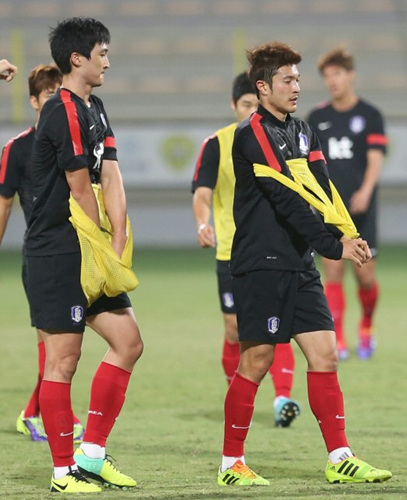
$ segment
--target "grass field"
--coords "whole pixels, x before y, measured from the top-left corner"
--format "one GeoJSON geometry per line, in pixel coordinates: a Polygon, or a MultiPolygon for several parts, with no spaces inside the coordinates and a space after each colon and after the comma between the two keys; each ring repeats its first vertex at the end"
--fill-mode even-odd
{"type": "MultiPolygon", "coordinates": [[[[394,477],[383,485],[329,485],[323,476],[327,455],[318,426],[309,409],[306,396],[305,362],[298,350],[294,397],[302,403],[303,413],[290,429],[274,429],[272,411],[273,389],[269,378],[265,379],[259,391],[253,425],[247,443],[246,454],[249,464],[257,471],[271,480],[271,486],[259,489],[241,488],[222,488],[215,483],[220,459],[223,431],[223,404],[226,386],[220,363],[222,323],[217,300],[213,253],[200,250],[137,250],[135,256],[135,268],[141,283],[132,298],[145,343],[145,352],[135,370],[123,412],[110,438],[108,452],[117,459],[119,468],[138,479],[139,487],[131,492],[105,491],[98,498],[137,499],[315,499],[407,499],[407,366],[406,285],[407,281],[406,248],[387,247],[382,249],[379,271],[382,294],[377,319],[379,347],[375,356],[370,362],[359,362],[355,355],[340,366],[340,377],[346,400],[348,436],[355,453],[372,464],[392,470],[394,477]]],[[[15,432],[15,420],[27,402],[35,383],[37,366],[36,336],[29,326],[28,309],[20,280],[20,256],[3,252],[0,256],[0,320],[2,337],[0,379],[0,494],[2,498],[36,500],[55,497],[48,492],[52,467],[48,444],[35,443],[15,432]]],[[[76,413],[85,421],[92,377],[105,351],[105,345],[92,331],[86,330],[81,363],[73,383],[73,402],[76,413]]],[[[349,308],[347,318],[351,347],[354,355],[356,345],[355,325],[358,319],[358,307],[353,279],[347,282],[349,308]]]]}

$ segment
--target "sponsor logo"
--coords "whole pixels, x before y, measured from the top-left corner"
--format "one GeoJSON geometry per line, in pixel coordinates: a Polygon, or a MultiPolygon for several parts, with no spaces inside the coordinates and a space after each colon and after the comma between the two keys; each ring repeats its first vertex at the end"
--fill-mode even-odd
{"type": "Polygon", "coordinates": [[[88,130],[92,130],[95,126],[95,124],[94,124],[88,128],[90,129],[88,130]]]}
{"type": "Polygon", "coordinates": [[[280,320],[278,317],[274,316],[269,318],[268,319],[268,330],[271,334],[275,334],[278,330],[280,325],[280,320]]]}
{"type": "Polygon", "coordinates": [[[73,431],[68,433],[61,432],[60,435],[62,437],[66,437],[72,435],[73,435],[73,431]]]}
{"type": "Polygon", "coordinates": [[[234,298],[232,293],[223,293],[222,295],[222,299],[224,306],[228,308],[232,308],[234,305],[234,298]]]}
{"type": "Polygon", "coordinates": [[[286,146],[285,142],[283,145],[279,145],[279,149],[282,150],[286,147],[286,146]]]}
{"type": "Polygon", "coordinates": [[[318,129],[322,131],[329,129],[332,125],[332,123],[328,121],[326,122],[322,122],[318,124],[318,129]]]}
{"type": "Polygon", "coordinates": [[[338,419],[345,419],[345,416],[338,415],[337,414],[335,418],[338,419]]]}
{"type": "Polygon", "coordinates": [[[304,154],[308,154],[309,150],[309,142],[308,138],[305,134],[301,133],[298,134],[299,140],[299,147],[300,151],[304,154]]]}
{"type": "Polygon", "coordinates": [[[98,411],[90,410],[89,409],[88,414],[90,414],[98,416],[103,416],[103,413],[98,411]]]}
{"type": "Polygon", "coordinates": [[[334,160],[339,159],[339,160],[344,159],[349,159],[353,158],[353,150],[352,152],[353,141],[351,141],[349,137],[345,136],[340,139],[334,137],[330,137],[328,141],[328,154],[330,159],[334,160]]]}
{"type": "Polygon", "coordinates": [[[358,115],[351,118],[349,123],[349,127],[352,132],[356,134],[360,133],[365,129],[366,125],[366,121],[364,117],[359,115],[358,115]]]}
{"type": "Polygon", "coordinates": [[[232,424],[232,428],[237,429],[248,429],[251,427],[251,423],[249,426],[238,426],[234,424],[232,424]]]}
{"type": "Polygon", "coordinates": [[[84,309],[82,306],[78,305],[71,307],[71,317],[73,321],[77,323],[81,322],[84,316],[84,309]]]}

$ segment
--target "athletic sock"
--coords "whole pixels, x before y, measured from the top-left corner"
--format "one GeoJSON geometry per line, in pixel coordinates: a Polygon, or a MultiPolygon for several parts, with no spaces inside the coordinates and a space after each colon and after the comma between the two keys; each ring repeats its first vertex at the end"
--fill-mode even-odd
{"type": "Polygon", "coordinates": [[[231,343],[225,339],[223,347],[222,363],[226,378],[229,385],[238,367],[240,360],[240,346],[239,342],[235,343],[231,343]]]}
{"type": "Polygon", "coordinates": [[[288,344],[277,344],[275,351],[274,361],[269,371],[272,377],[275,389],[276,398],[281,396],[290,398],[293,385],[293,381],[295,366],[295,359],[292,346],[289,342],[288,344]]]}
{"type": "Polygon", "coordinates": [[[328,282],[325,286],[325,291],[326,295],[332,314],[334,321],[338,347],[346,347],[347,345],[344,328],[344,318],[346,306],[346,301],[344,289],[342,283],[338,282],[328,282]]]}
{"type": "Polygon", "coordinates": [[[48,436],[48,440],[55,467],[62,467],[71,466],[75,464],[73,457],[74,450],[73,441],[73,417],[71,405],[71,383],[66,383],[43,380],[41,386],[39,399],[41,412],[45,430],[48,436]]]}
{"type": "Polygon", "coordinates": [[[249,380],[236,372],[232,380],[227,393],[225,401],[225,429],[223,455],[229,457],[240,457],[244,455],[244,444],[250,427],[254,409],[254,403],[259,384],[249,380]]]}
{"type": "Polygon", "coordinates": [[[45,346],[45,342],[42,341],[38,343],[38,352],[39,368],[38,379],[37,384],[34,390],[27,406],[24,412],[24,418],[37,417],[40,413],[39,396],[40,392],[41,384],[43,378],[45,366],[46,355],[45,346]]]}
{"type": "Polygon", "coordinates": [[[245,457],[243,456],[236,457],[222,456],[221,472],[225,472],[225,470],[232,468],[236,462],[240,460],[241,461],[245,464],[245,457]]]}
{"type": "Polygon", "coordinates": [[[87,457],[97,459],[103,458],[104,459],[106,455],[106,450],[104,446],[101,446],[96,444],[84,442],[79,446],[81,448],[87,457]]]}
{"type": "Polygon", "coordinates": [[[76,464],[73,465],[68,467],[69,466],[63,467],[54,467],[54,479],[58,480],[64,477],[72,471],[78,470],[78,468],[76,464]]]}
{"type": "Polygon", "coordinates": [[[311,409],[315,416],[319,424],[327,449],[329,453],[341,447],[349,447],[345,431],[345,424],[344,401],[337,374],[337,372],[308,372],[307,375],[309,401],[311,409]]]}
{"type": "Polygon", "coordinates": [[[329,453],[329,460],[334,464],[336,464],[346,459],[346,458],[350,458],[354,456],[349,447],[341,447],[329,453]]]}
{"type": "Polygon", "coordinates": [[[371,288],[367,289],[365,288],[359,287],[358,292],[359,299],[362,307],[362,319],[360,323],[360,327],[363,331],[363,335],[367,336],[371,334],[371,329],[373,321],[373,315],[378,301],[379,293],[379,287],[377,282],[374,282],[371,288]]]}
{"type": "Polygon", "coordinates": [[[94,377],[92,385],[90,406],[87,425],[83,442],[92,443],[102,446],[106,446],[106,441],[119,415],[125,400],[126,391],[130,380],[131,373],[114,365],[102,362],[94,377]]]}

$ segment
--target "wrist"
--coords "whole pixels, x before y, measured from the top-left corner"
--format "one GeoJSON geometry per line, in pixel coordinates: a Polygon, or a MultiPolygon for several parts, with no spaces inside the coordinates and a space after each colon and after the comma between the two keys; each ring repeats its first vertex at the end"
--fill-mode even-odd
{"type": "Polygon", "coordinates": [[[203,223],[199,225],[198,228],[198,234],[204,230],[207,226],[207,224],[205,223],[203,223]]]}

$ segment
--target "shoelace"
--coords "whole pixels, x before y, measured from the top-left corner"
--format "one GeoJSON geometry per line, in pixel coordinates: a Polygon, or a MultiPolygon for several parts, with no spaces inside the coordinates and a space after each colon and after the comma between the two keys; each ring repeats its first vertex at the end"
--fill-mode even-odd
{"type": "Polygon", "coordinates": [[[89,483],[89,481],[81,474],[79,470],[73,470],[70,468],[69,476],[70,474],[74,479],[77,482],[82,482],[89,483]]]}
{"type": "Polygon", "coordinates": [[[243,462],[237,462],[233,467],[232,469],[236,471],[237,473],[241,474],[246,478],[256,478],[257,476],[247,465],[242,463],[243,462]]]}
{"type": "Polygon", "coordinates": [[[109,464],[115,471],[120,473],[120,472],[115,466],[113,463],[113,461],[117,461],[111,455],[107,455],[106,454],[105,459],[109,464]]]}

